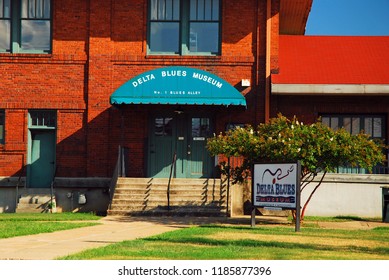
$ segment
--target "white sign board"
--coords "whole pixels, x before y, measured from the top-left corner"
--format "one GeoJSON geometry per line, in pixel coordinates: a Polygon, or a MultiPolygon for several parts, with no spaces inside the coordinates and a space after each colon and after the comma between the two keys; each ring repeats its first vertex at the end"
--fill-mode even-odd
{"type": "Polygon", "coordinates": [[[298,163],[285,163],[275,164],[271,163],[269,164],[254,164],[253,169],[253,187],[252,192],[253,198],[252,202],[255,207],[267,207],[287,209],[297,209],[297,202],[299,186],[299,168],[298,163]]]}

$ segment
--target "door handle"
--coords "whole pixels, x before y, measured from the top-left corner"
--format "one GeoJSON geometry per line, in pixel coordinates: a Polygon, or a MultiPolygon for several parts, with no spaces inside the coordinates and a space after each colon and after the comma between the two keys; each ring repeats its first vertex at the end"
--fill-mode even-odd
{"type": "Polygon", "coordinates": [[[187,154],[190,155],[191,155],[191,147],[189,144],[187,147],[187,154]]]}

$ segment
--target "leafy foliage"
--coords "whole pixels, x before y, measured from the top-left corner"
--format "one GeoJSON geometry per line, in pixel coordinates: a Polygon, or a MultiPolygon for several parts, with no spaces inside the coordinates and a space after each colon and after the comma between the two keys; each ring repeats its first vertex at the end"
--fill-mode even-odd
{"type": "Polygon", "coordinates": [[[243,165],[238,167],[234,172],[236,181],[240,181],[248,174],[243,172],[248,170],[253,162],[268,161],[266,162],[300,161],[302,166],[302,175],[309,173],[317,174],[319,172],[331,172],[335,171],[336,167],[344,165],[358,166],[371,171],[374,166],[384,161],[385,157],[382,152],[384,147],[383,143],[370,139],[369,135],[362,133],[356,135],[352,135],[343,129],[335,131],[323,124],[319,121],[315,123],[308,125],[301,123],[295,118],[290,120],[281,115],[272,119],[267,123],[260,124],[255,131],[251,126],[242,127],[231,130],[224,134],[220,134],[208,140],[207,147],[211,154],[216,155],[223,155],[227,157],[234,156],[241,156],[245,159],[243,165]]]}
{"type": "Polygon", "coordinates": [[[234,183],[241,182],[249,176],[251,167],[254,162],[291,162],[300,161],[302,169],[301,180],[301,190],[316,177],[319,172],[323,172],[323,176],[313,193],[321,183],[326,173],[335,171],[338,166],[347,166],[366,168],[370,173],[373,167],[384,162],[385,158],[383,151],[385,147],[383,143],[372,139],[367,134],[363,133],[352,135],[344,129],[333,130],[319,121],[308,125],[299,122],[296,117],[289,119],[281,115],[266,123],[260,124],[255,130],[252,126],[241,127],[218,135],[208,140],[207,147],[212,155],[222,155],[226,157],[239,156],[244,158],[243,163],[239,166],[231,168],[225,162],[221,162],[221,171],[227,175],[229,171],[234,183]]]}

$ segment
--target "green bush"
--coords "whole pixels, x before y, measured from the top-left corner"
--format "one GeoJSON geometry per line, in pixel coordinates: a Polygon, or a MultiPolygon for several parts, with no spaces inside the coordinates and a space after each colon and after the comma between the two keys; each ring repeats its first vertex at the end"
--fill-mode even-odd
{"type": "Polygon", "coordinates": [[[292,162],[301,161],[301,192],[320,172],[322,177],[319,183],[314,189],[303,208],[302,217],[306,206],[313,194],[320,185],[326,173],[335,171],[338,166],[351,166],[364,168],[371,172],[373,167],[384,162],[385,158],[383,151],[386,147],[381,141],[371,139],[369,135],[362,132],[353,136],[344,129],[340,129],[335,131],[318,121],[312,124],[304,124],[298,121],[296,117],[289,119],[281,115],[265,123],[261,124],[255,129],[251,126],[239,127],[217,135],[207,141],[207,147],[212,155],[222,155],[226,157],[239,156],[244,158],[242,165],[231,168],[224,162],[220,163],[222,173],[230,175],[234,183],[243,181],[249,176],[251,167],[254,162],[292,162]]]}

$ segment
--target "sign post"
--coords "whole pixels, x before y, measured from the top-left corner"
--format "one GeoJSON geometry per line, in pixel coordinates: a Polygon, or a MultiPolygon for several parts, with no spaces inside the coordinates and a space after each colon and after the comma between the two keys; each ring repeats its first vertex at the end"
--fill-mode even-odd
{"type": "Polygon", "coordinates": [[[296,210],[295,230],[296,232],[300,231],[300,181],[301,167],[300,162],[294,162],[290,163],[259,163],[253,165],[252,174],[252,202],[251,227],[255,226],[255,213],[256,207],[261,207],[276,210],[296,210]]]}

